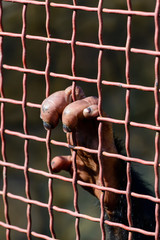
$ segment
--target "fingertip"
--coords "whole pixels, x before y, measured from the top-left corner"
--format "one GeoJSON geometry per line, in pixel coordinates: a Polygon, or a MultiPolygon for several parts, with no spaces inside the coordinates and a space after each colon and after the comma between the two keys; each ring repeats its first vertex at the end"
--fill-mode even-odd
{"type": "Polygon", "coordinates": [[[92,111],[91,107],[88,107],[84,109],[83,112],[84,117],[87,117],[85,118],[89,117],[92,111]]]}
{"type": "Polygon", "coordinates": [[[71,156],[57,156],[53,158],[51,162],[51,168],[53,173],[57,173],[61,171],[61,170],[70,171],[71,163],[72,165],[71,156]]]}
{"type": "Polygon", "coordinates": [[[83,110],[83,114],[85,118],[90,118],[97,117],[99,115],[98,106],[99,105],[92,105],[88,107],[83,110]]]}
{"type": "Polygon", "coordinates": [[[57,157],[53,158],[53,160],[51,162],[51,168],[53,173],[57,173],[61,171],[62,167],[62,162],[60,158],[58,157],[57,157]]]}
{"type": "Polygon", "coordinates": [[[51,168],[53,173],[57,173],[61,170],[57,165],[55,161],[53,160],[51,163],[51,168]]]}
{"type": "Polygon", "coordinates": [[[72,132],[72,131],[69,126],[68,126],[65,124],[63,124],[63,130],[65,133],[72,132]]]}
{"type": "Polygon", "coordinates": [[[51,130],[53,127],[54,126],[49,123],[43,121],[43,125],[46,130],[51,130]]]}

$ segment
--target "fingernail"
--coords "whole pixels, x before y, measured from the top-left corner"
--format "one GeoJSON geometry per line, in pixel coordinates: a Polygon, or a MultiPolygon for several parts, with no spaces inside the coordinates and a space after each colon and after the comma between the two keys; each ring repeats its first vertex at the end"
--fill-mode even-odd
{"type": "Polygon", "coordinates": [[[91,113],[92,110],[91,107],[88,107],[84,109],[84,112],[89,113],[91,113]]]}
{"type": "Polygon", "coordinates": [[[57,169],[56,166],[56,165],[54,161],[52,161],[51,164],[51,168],[53,173],[58,173],[59,171],[58,167],[57,169]]]}
{"type": "Polygon", "coordinates": [[[49,130],[53,128],[52,125],[46,122],[43,122],[43,125],[46,130],[49,130]]]}
{"type": "Polygon", "coordinates": [[[53,170],[55,163],[53,160],[51,163],[51,167],[53,170]]]}
{"type": "Polygon", "coordinates": [[[73,132],[72,131],[67,125],[63,124],[63,130],[65,133],[69,132],[73,132]]]}

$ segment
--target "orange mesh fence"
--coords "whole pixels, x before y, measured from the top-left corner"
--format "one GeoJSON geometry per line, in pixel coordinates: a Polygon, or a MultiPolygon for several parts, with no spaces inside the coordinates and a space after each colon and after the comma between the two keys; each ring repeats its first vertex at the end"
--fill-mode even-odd
{"type": "MultiPolygon", "coordinates": [[[[160,129],[159,114],[159,59],[160,55],[159,44],[159,21],[160,1],[156,0],[154,6],[154,11],[138,11],[133,9],[131,0],[124,1],[125,9],[105,8],[103,0],[94,1],[94,6],[89,6],[90,3],[81,5],[81,1],[74,0],[63,3],[59,1],[7,0],[1,0],[0,5],[0,82],[1,123],[0,127],[1,139],[1,157],[0,161],[2,182],[0,191],[1,203],[2,206],[0,224],[1,228],[5,234],[6,239],[12,239],[12,232],[17,232],[27,239],[37,238],[42,239],[56,239],[56,228],[54,222],[56,212],[64,213],[73,217],[75,222],[75,230],[76,239],[81,239],[80,219],[85,219],[92,222],[96,222],[100,224],[101,239],[105,239],[106,234],[105,229],[105,225],[117,226],[131,232],[139,232],[145,235],[154,236],[158,240],[160,223],[159,216],[159,133],[160,129]],[[43,79],[43,88],[45,92],[43,98],[47,97],[53,90],[50,85],[51,79],[58,81],[69,81],[74,88],[76,84],[82,83],[96,86],[99,102],[99,112],[101,113],[102,104],[104,100],[102,92],[105,87],[115,87],[125,92],[125,115],[123,120],[112,117],[98,117],[99,124],[99,141],[101,138],[101,122],[108,121],[119,126],[124,126],[125,130],[125,147],[127,155],[113,154],[101,151],[101,141],[99,144],[99,148],[96,150],[75,146],[72,147],[75,150],[82,149],[90,153],[97,153],[99,158],[100,170],[100,177],[102,181],[101,160],[101,154],[111,157],[117,157],[127,162],[127,187],[125,191],[121,191],[117,189],[90,184],[77,180],[76,169],[76,163],[74,160],[74,171],[73,178],[67,177],[60,174],[52,174],[50,164],[52,147],[58,146],[69,149],[70,147],[66,142],[59,141],[51,137],[49,131],[44,138],[43,136],[34,134],[34,130],[30,135],[28,118],[30,113],[28,109],[34,109],[38,115],[41,102],[38,100],[28,101],[30,93],[27,89],[32,83],[27,81],[29,76],[36,76],[43,79]],[[156,203],[155,211],[156,223],[155,232],[151,232],[138,228],[132,227],[131,214],[131,196],[139,198],[147,199],[156,203]],[[128,226],[117,222],[105,221],[104,210],[103,195],[105,190],[126,195],[127,199],[128,226]],[[131,162],[146,166],[151,166],[154,171],[154,183],[155,197],[136,193],[130,191],[131,179],[130,172],[131,162]],[[131,93],[134,90],[143,93],[150,93],[154,99],[154,124],[150,124],[145,122],[140,123],[135,121],[131,121],[130,115],[132,114],[131,93]],[[131,153],[131,139],[130,128],[137,128],[149,130],[154,134],[154,159],[146,160],[140,157],[133,157],[131,153]],[[78,200],[79,198],[77,185],[102,189],[101,208],[101,212],[100,217],[94,217],[80,212],[78,200]],[[153,37],[154,41],[152,49],[147,49],[132,47],[131,41],[133,37],[131,29],[134,17],[138,17],[142,19],[152,19],[154,27],[153,37]],[[154,60],[154,81],[152,85],[138,84],[132,82],[131,69],[134,64],[131,60],[131,54],[136,55],[151,56],[154,60]],[[104,24],[103,17],[111,14],[114,19],[115,16],[126,16],[126,25],[123,26],[126,32],[125,45],[119,46],[112,44],[107,45],[103,40],[104,34],[104,24]],[[103,60],[104,50],[111,55],[117,53],[122,53],[125,57],[124,71],[125,81],[114,81],[106,79],[103,74],[103,60]],[[96,50],[98,54],[94,56],[97,62],[97,77],[81,76],[77,74],[77,54],[78,48],[83,49],[87,48],[96,50]],[[97,42],[80,41],[77,36],[80,27],[78,21],[80,11],[89,14],[96,14],[97,22],[97,42]],[[58,44],[69,47],[71,51],[68,60],[71,69],[70,74],[51,71],[52,57],[52,44],[58,44]],[[72,184],[73,188],[73,193],[74,210],[57,206],[54,201],[54,185],[53,183],[55,179],[72,184]],[[54,37],[54,31],[50,26],[56,19],[52,13],[60,9],[64,9],[70,11],[71,16],[68,20],[71,27],[71,38],[69,39],[54,37]],[[28,26],[28,20],[27,11],[30,6],[39,7],[43,8],[44,13],[42,21],[45,29],[46,35],[41,35],[28,34],[27,30],[28,26]],[[38,142],[40,149],[42,143],[45,147],[48,170],[39,169],[34,166],[30,165],[30,141],[38,142]],[[7,24],[4,19],[6,8],[13,7],[8,4],[14,4],[20,7],[21,20],[20,24],[21,32],[7,30],[7,24]],[[36,69],[36,67],[28,66],[27,57],[30,50],[27,45],[29,41],[43,44],[43,49],[42,54],[39,48],[39,59],[44,53],[45,63],[42,68],[36,69]],[[48,196],[46,192],[47,201],[35,200],[31,193],[31,188],[33,181],[30,175],[34,175],[45,178],[48,182],[48,196]],[[32,209],[33,205],[48,210],[48,220],[42,224],[48,224],[49,229],[47,233],[37,232],[34,228],[32,221],[33,214],[32,209]],[[20,65],[6,62],[7,47],[3,47],[8,39],[19,41],[21,45],[20,49],[21,61],[20,65]],[[20,99],[15,99],[6,90],[8,84],[6,72],[15,72],[21,75],[22,83],[22,88],[16,90],[20,92],[20,99]],[[16,220],[11,220],[10,213],[10,199],[15,200],[17,204],[24,203],[26,215],[26,227],[23,228],[16,220]],[[21,107],[21,114],[18,110],[18,114],[22,115],[20,125],[23,125],[22,132],[9,128],[9,124],[6,124],[6,118],[12,119],[7,109],[7,105],[21,107]],[[8,136],[12,137],[12,146],[19,139],[23,140],[23,146],[20,144],[19,148],[23,147],[23,164],[12,162],[12,158],[8,157],[8,141],[11,141],[8,136]],[[24,174],[24,194],[16,194],[12,189],[8,189],[8,181],[11,170],[17,172],[14,174],[24,174]]],[[[34,157],[36,154],[39,147],[35,148],[34,157]]],[[[32,14],[33,24],[36,17],[32,14]]],[[[59,28],[59,36],[63,35],[59,28]]],[[[61,18],[66,17],[62,13],[61,18]]],[[[145,68],[142,61],[142,68],[145,68]]],[[[39,84],[36,87],[38,92],[39,84]]],[[[16,81],[12,84],[17,85],[16,81]]],[[[39,128],[43,128],[40,124],[39,128]]]]}

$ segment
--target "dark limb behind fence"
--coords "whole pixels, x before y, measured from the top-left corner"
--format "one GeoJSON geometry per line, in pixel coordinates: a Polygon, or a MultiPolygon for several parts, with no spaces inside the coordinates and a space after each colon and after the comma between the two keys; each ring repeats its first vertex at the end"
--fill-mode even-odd
{"type": "MultiPolygon", "coordinates": [[[[57,126],[59,119],[62,119],[63,129],[66,133],[68,143],[72,145],[82,146],[91,149],[98,149],[98,128],[99,122],[97,121],[98,111],[98,99],[95,97],[85,97],[82,89],[76,86],[75,95],[76,101],[72,102],[72,88],[70,87],[64,91],[60,91],[53,94],[42,102],[41,115],[45,129],[50,129],[57,126]]],[[[115,157],[107,157],[102,154],[102,162],[103,180],[104,186],[121,190],[125,190],[127,185],[126,170],[126,162],[115,157]]],[[[152,232],[155,232],[155,204],[148,200],[132,197],[132,213],[133,227],[152,232]]],[[[86,182],[95,184],[99,186],[101,185],[99,174],[99,165],[96,153],[89,153],[78,149],[76,158],[77,168],[77,175],[78,179],[86,182]]],[[[104,200],[106,216],[110,221],[116,222],[128,225],[127,216],[127,205],[126,196],[123,194],[119,194],[109,191],[105,191],[104,200]]],[[[102,142],[102,150],[111,153],[120,153],[119,145],[113,136],[112,124],[109,122],[102,122],[102,134],[101,138],[102,142]]],[[[53,172],[58,172],[61,170],[69,171],[72,175],[73,171],[72,166],[72,155],[68,156],[57,156],[52,159],[52,168],[53,172]]],[[[142,194],[151,195],[151,193],[138,174],[133,169],[131,170],[132,182],[131,191],[142,194]]],[[[108,225],[107,239],[128,239],[128,231],[118,227],[109,227],[108,225]]],[[[87,192],[88,191],[99,199],[101,195],[101,189],[86,187],[87,192]]],[[[154,236],[149,236],[139,233],[133,232],[133,239],[154,239],[154,236]]]]}

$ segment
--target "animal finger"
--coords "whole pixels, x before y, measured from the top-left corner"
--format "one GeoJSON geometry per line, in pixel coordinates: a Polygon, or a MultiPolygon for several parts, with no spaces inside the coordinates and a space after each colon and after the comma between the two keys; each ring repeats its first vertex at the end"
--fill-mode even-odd
{"type": "Polygon", "coordinates": [[[75,128],[77,126],[78,122],[86,118],[98,116],[98,108],[96,107],[98,103],[98,99],[96,97],[90,96],[92,97],[87,97],[87,98],[76,101],[66,106],[66,107],[63,112],[62,116],[63,128],[64,132],[72,132],[75,128]]]}
{"type": "Polygon", "coordinates": [[[60,172],[62,170],[68,171],[70,172],[72,164],[72,158],[69,154],[68,156],[57,156],[52,159],[51,166],[53,172],[56,173],[60,172]]]}
{"type": "MultiPolygon", "coordinates": [[[[73,101],[72,98],[72,86],[69,87],[63,91],[59,91],[54,93],[47,98],[42,102],[41,108],[41,112],[40,116],[43,121],[43,124],[46,130],[56,127],[59,121],[59,118],[61,118],[62,113],[64,109],[67,105],[73,101]]],[[[85,97],[83,90],[80,87],[76,86],[75,91],[75,96],[76,100],[81,99],[85,97]]]]}

